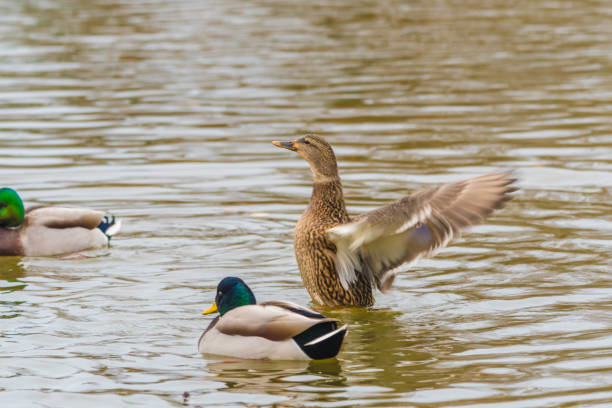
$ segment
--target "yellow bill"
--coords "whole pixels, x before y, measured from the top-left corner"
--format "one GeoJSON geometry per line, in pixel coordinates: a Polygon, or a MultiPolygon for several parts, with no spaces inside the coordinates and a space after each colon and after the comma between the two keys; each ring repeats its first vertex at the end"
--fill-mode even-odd
{"type": "Polygon", "coordinates": [[[217,312],[218,310],[216,303],[217,302],[213,302],[213,304],[206,310],[201,313],[204,315],[205,315],[217,312]]]}

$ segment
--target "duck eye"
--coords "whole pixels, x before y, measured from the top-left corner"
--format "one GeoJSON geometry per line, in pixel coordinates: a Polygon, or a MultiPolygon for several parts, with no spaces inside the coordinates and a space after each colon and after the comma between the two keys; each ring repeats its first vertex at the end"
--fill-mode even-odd
{"type": "Polygon", "coordinates": [[[304,140],[304,144],[311,144],[309,140],[304,140]]]}

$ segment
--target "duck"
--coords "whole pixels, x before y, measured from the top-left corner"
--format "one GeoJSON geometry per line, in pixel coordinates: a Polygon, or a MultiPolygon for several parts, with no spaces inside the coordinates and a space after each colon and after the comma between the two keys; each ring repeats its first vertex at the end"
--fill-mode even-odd
{"type": "Polygon", "coordinates": [[[347,212],[335,154],[330,144],[320,135],[309,134],[292,141],[273,141],[273,145],[298,153],[309,165],[314,178],[310,202],[296,224],[293,236],[295,256],[303,283],[315,303],[328,306],[369,307],[374,305],[374,291],[387,292],[391,287],[398,271],[403,265],[413,263],[424,257],[433,255],[469,227],[482,223],[494,210],[502,208],[512,197],[511,193],[518,189],[511,185],[516,181],[511,171],[502,171],[419,190],[374,210],[352,217],[347,212]]]}
{"type": "Polygon", "coordinates": [[[347,325],[339,326],[338,319],[327,317],[319,313],[291,302],[283,301],[270,301],[258,303],[252,291],[244,281],[237,277],[226,277],[218,284],[214,303],[201,314],[220,313],[210,323],[198,340],[198,352],[244,359],[289,360],[317,360],[334,358],[339,352],[347,331],[347,325]]]}
{"type": "Polygon", "coordinates": [[[102,247],[108,245],[110,238],[120,230],[121,222],[111,214],[104,211],[87,209],[50,206],[41,206],[25,209],[23,202],[17,191],[11,188],[5,187],[0,189],[0,256],[51,256],[78,252],[86,249],[102,247]]]}

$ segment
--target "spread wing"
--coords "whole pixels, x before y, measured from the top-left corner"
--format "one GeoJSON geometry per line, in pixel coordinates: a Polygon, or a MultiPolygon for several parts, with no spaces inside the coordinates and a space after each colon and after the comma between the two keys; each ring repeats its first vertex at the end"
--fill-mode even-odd
{"type": "Polygon", "coordinates": [[[78,208],[52,207],[39,207],[28,210],[27,215],[27,219],[29,224],[43,225],[49,228],[65,228],[80,227],[88,229],[94,229],[99,225],[106,213],[102,211],[78,208]]]}
{"type": "Polygon", "coordinates": [[[393,269],[405,263],[416,261],[421,257],[431,255],[444,246],[464,229],[482,222],[496,209],[500,208],[513,197],[508,194],[518,189],[510,186],[516,179],[510,177],[510,171],[485,175],[458,182],[445,184],[434,188],[421,190],[383,207],[356,217],[352,222],[331,228],[327,231],[329,238],[337,245],[336,260],[336,268],[342,284],[346,289],[356,278],[355,272],[364,274],[383,292],[390,288],[395,276],[393,269]]]}
{"type": "Polygon", "coordinates": [[[337,319],[328,318],[300,306],[287,302],[271,302],[252,305],[238,307],[227,312],[217,324],[216,329],[225,334],[230,335],[255,336],[262,337],[274,341],[282,341],[293,337],[316,324],[325,321],[337,321],[337,319]],[[299,311],[307,311],[313,314],[312,318],[299,311]]]}

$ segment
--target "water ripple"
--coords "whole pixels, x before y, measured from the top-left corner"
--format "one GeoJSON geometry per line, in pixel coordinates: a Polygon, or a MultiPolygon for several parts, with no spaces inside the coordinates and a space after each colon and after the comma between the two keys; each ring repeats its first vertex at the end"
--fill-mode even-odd
{"type": "Polygon", "coordinates": [[[18,188],[27,205],[52,204],[110,209],[124,220],[124,228],[109,248],[66,258],[10,258],[0,261],[1,360],[0,401],[13,407],[48,406],[308,406],[529,407],[556,406],[605,407],[612,402],[610,336],[610,196],[612,160],[610,115],[610,5],[602,1],[491,2],[486,4],[347,1],[286,2],[278,0],[237,1],[95,0],[84,2],[51,0],[40,3],[6,2],[0,21],[0,184],[18,188]],[[515,168],[521,189],[507,208],[436,256],[399,274],[393,292],[379,296],[373,310],[324,310],[350,325],[345,347],[337,360],[310,363],[237,361],[197,355],[195,342],[209,321],[200,314],[222,276],[238,275],[248,280],[260,300],[283,298],[309,304],[293,256],[291,229],[307,203],[312,180],[302,159],[273,147],[270,140],[292,138],[309,131],[324,133],[335,146],[350,212],[368,211],[416,189],[501,169],[515,168]]]}

